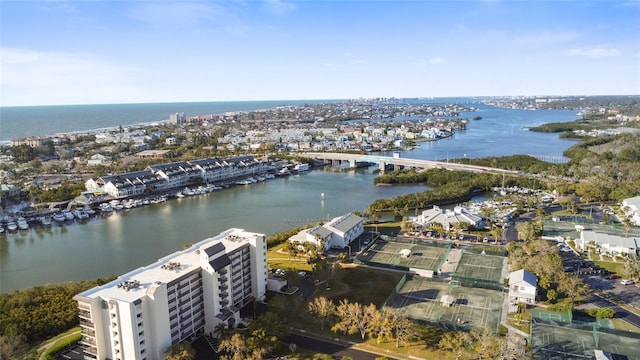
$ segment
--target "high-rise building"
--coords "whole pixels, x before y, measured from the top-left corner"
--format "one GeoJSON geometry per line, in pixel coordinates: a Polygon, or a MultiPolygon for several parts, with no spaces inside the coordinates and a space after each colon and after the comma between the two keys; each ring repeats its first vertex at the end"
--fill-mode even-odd
{"type": "Polygon", "coordinates": [[[184,113],[176,113],[174,114],[170,114],[169,117],[170,123],[175,124],[181,124],[186,123],[186,118],[184,113]]]}
{"type": "Polygon", "coordinates": [[[79,318],[83,336],[81,343],[85,359],[140,360],[162,359],[167,349],[172,345],[199,335],[213,333],[215,326],[221,323],[232,329],[240,322],[240,308],[254,300],[264,300],[267,284],[266,238],[264,234],[251,233],[240,229],[228,229],[218,235],[195,244],[186,249],[164,257],[152,264],[132,271],[107,284],[90,289],[75,296],[79,309],[79,318]]]}

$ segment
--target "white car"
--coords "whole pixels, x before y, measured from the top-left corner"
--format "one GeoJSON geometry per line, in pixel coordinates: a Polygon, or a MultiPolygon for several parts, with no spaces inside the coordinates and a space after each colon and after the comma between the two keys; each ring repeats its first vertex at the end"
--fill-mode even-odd
{"type": "Polygon", "coordinates": [[[620,284],[625,285],[629,285],[635,283],[631,280],[624,279],[620,281],[620,284]]]}

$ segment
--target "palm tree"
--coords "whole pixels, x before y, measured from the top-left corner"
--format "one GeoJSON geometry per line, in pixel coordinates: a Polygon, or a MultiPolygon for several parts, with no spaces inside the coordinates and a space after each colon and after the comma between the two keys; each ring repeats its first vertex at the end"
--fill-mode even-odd
{"type": "Polygon", "coordinates": [[[214,328],[213,335],[218,338],[220,339],[226,336],[227,334],[227,328],[225,324],[223,323],[218,323],[214,328]]]}

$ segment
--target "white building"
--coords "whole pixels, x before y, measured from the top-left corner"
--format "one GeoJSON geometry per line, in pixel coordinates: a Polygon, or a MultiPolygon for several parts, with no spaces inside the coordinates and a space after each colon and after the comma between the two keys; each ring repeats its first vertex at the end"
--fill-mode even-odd
{"type": "Polygon", "coordinates": [[[222,323],[231,328],[235,327],[240,321],[239,309],[254,299],[265,300],[267,282],[266,240],[264,234],[251,233],[240,229],[230,229],[212,238],[206,239],[186,249],[167,256],[152,264],[132,271],[107,284],[93,288],[75,296],[74,300],[78,301],[80,323],[83,336],[81,343],[85,359],[139,360],[163,359],[165,351],[172,345],[200,334],[211,334],[217,324],[222,323]]]}
{"type": "Polygon", "coordinates": [[[576,240],[576,246],[583,251],[590,247],[598,249],[605,254],[613,256],[620,255],[627,255],[633,257],[637,256],[638,247],[640,242],[640,238],[636,237],[625,237],[602,233],[597,233],[593,231],[586,231],[584,230],[580,232],[580,238],[576,240]]]}
{"type": "Polygon", "coordinates": [[[477,228],[485,226],[481,217],[466,211],[463,207],[457,206],[452,210],[448,209],[442,209],[436,205],[432,209],[424,210],[421,215],[414,217],[410,217],[409,221],[417,225],[424,227],[428,227],[429,224],[434,223],[441,224],[445,230],[453,229],[455,223],[466,223],[477,228]]]}
{"type": "Polygon", "coordinates": [[[508,297],[510,302],[514,304],[521,302],[529,303],[531,304],[535,303],[537,295],[537,277],[533,274],[523,269],[522,269],[509,273],[509,290],[508,297]]]}
{"type": "Polygon", "coordinates": [[[342,249],[346,247],[353,241],[359,237],[364,231],[363,222],[362,218],[352,213],[334,218],[326,224],[316,226],[302,231],[298,234],[289,239],[289,241],[296,242],[310,242],[318,246],[323,242],[325,251],[331,248],[338,248],[342,249]]]}
{"type": "Polygon", "coordinates": [[[629,216],[633,224],[640,227],[640,196],[635,196],[635,197],[624,199],[622,202],[622,208],[626,210],[625,215],[629,216]]]}

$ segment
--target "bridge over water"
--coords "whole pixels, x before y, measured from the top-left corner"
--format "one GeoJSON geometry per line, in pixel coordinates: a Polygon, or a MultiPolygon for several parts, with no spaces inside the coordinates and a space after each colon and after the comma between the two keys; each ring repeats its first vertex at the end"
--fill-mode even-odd
{"type": "Polygon", "coordinates": [[[388,166],[393,166],[395,170],[405,168],[426,169],[439,168],[451,170],[456,170],[476,172],[487,172],[503,174],[511,174],[515,175],[519,172],[511,170],[466,164],[418,159],[402,158],[398,156],[380,156],[365,154],[358,154],[319,152],[307,152],[299,154],[300,156],[314,159],[335,166],[344,166],[347,162],[349,168],[356,168],[358,163],[369,163],[378,164],[381,172],[388,166]]]}

